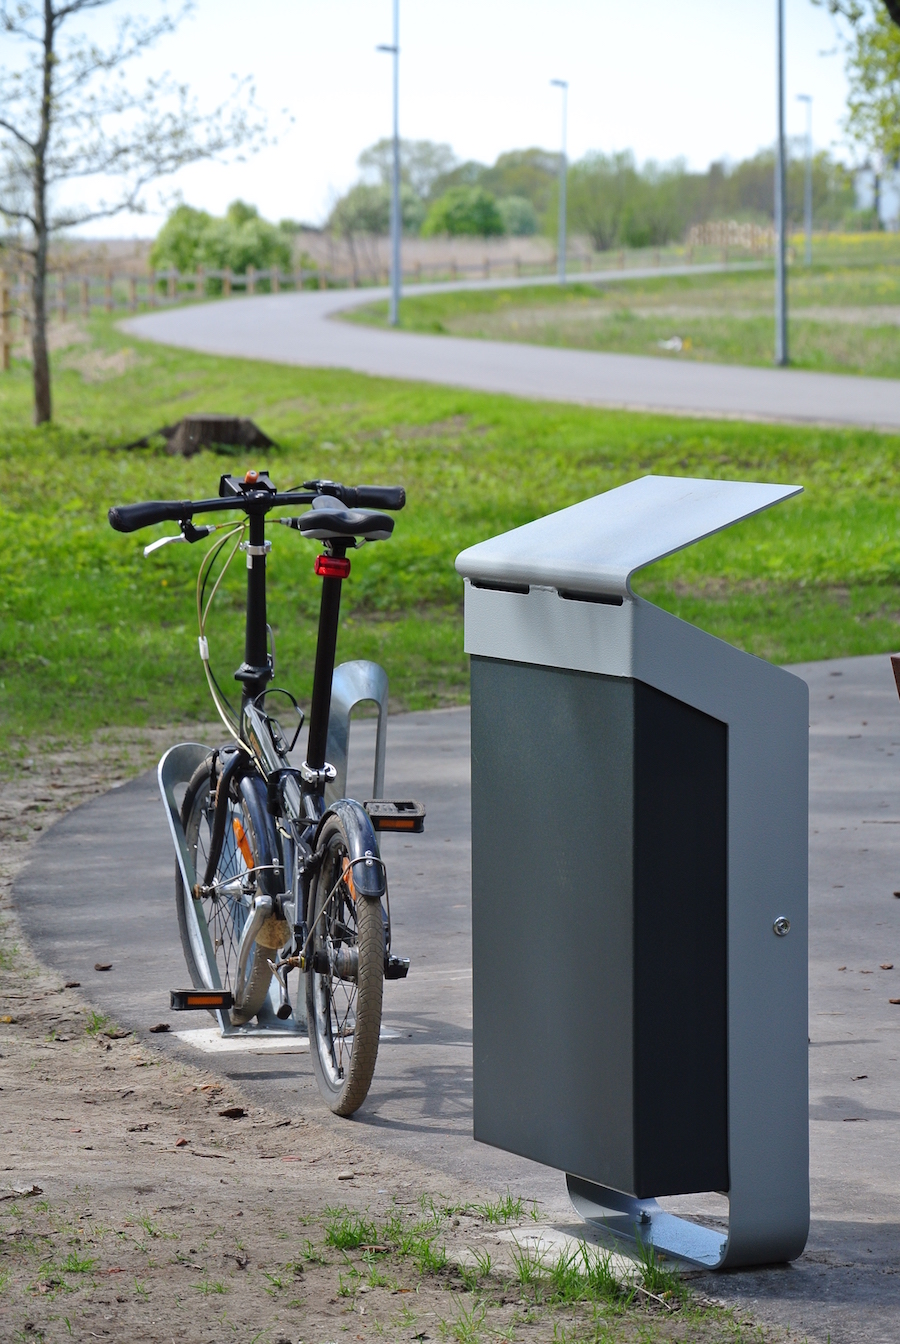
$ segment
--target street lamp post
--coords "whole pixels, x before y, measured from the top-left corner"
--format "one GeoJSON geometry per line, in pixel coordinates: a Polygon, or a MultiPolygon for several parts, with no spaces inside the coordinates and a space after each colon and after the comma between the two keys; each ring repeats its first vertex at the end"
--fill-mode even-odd
{"type": "Polygon", "coordinates": [[[805,264],[810,267],[812,263],[813,184],[812,173],[812,99],[811,95],[797,95],[797,100],[806,103],[806,133],[805,166],[804,211],[805,235],[805,264]]]}
{"type": "Polygon", "coordinates": [[[568,82],[560,79],[551,79],[550,84],[562,90],[562,135],[559,177],[559,222],[558,245],[558,280],[561,286],[566,283],[566,255],[567,245],[566,222],[567,156],[567,102],[568,82]]]}
{"type": "Polygon", "coordinates": [[[399,325],[399,308],[402,278],[401,267],[401,243],[402,221],[400,199],[399,81],[399,0],[393,0],[393,44],[377,46],[378,51],[393,54],[393,149],[390,220],[391,236],[391,266],[390,271],[391,289],[389,313],[389,323],[394,326],[399,325]]]}
{"type": "Polygon", "coordinates": [[[775,325],[775,362],[779,367],[789,364],[787,323],[786,254],[785,221],[786,217],[785,186],[784,71],[784,0],[776,0],[777,42],[777,131],[774,194],[776,246],[775,264],[776,280],[775,325]]]}

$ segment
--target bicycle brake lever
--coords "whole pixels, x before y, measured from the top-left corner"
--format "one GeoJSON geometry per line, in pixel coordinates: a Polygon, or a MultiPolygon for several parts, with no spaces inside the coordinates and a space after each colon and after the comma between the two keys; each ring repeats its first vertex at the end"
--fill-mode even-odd
{"type": "Polygon", "coordinates": [[[154,552],[171,543],[177,543],[184,542],[188,539],[181,534],[176,536],[168,536],[158,539],[144,547],[143,551],[143,555],[146,559],[154,552]]]}
{"type": "Polygon", "coordinates": [[[182,531],[181,535],[163,537],[147,545],[142,552],[145,558],[155,551],[171,543],[186,542],[192,544],[203,539],[216,531],[216,526],[195,527],[189,519],[181,523],[182,531]]]}

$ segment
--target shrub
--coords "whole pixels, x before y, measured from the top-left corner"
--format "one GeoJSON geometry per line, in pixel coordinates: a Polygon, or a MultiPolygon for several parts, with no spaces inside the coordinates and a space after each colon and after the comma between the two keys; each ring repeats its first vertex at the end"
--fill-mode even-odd
{"type": "Polygon", "coordinates": [[[173,268],[182,273],[194,273],[199,265],[207,270],[231,269],[234,274],[245,274],[250,266],[260,271],[276,267],[281,270],[290,270],[292,263],[292,245],[290,236],[279,227],[261,218],[256,208],[239,200],[230,205],[224,217],[218,217],[182,204],[172,212],[157,236],[150,253],[151,264],[156,270],[173,268]]]}
{"type": "Polygon", "coordinates": [[[531,201],[521,196],[511,195],[498,200],[497,207],[503,221],[505,233],[514,236],[526,236],[536,234],[539,226],[537,213],[531,201]]]}
{"type": "Polygon", "coordinates": [[[422,228],[422,236],[444,234],[452,236],[467,235],[482,236],[501,235],[505,232],[504,221],[494,197],[482,188],[461,186],[451,188],[430,207],[422,228]]]}

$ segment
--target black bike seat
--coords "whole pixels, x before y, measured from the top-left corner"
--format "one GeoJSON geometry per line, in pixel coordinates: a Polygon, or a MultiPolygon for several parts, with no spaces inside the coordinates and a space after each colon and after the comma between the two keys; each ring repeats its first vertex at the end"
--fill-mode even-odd
{"type": "Polygon", "coordinates": [[[314,500],[312,511],[301,516],[297,521],[300,532],[304,535],[315,539],[324,540],[343,538],[358,538],[368,541],[387,539],[391,536],[395,520],[388,514],[370,510],[345,508],[340,501],[330,496],[319,496],[314,500]]]}

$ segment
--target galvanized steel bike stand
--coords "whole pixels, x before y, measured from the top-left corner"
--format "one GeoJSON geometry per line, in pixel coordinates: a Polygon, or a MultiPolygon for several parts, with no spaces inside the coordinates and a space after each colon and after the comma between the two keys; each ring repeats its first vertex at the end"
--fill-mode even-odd
{"type": "Polygon", "coordinates": [[[466,581],[465,627],[472,679],[473,971],[474,1137],[565,1171],[576,1210],[612,1235],[706,1267],[725,1268],[790,1260],[802,1253],[808,1231],[807,914],[808,692],[802,680],[706,634],[633,594],[634,571],[797,493],[797,487],[648,476],[468,549],[456,561],[466,581]],[[728,1233],[665,1213],[656,1197],[714,1191],[728,1193],[728,1233]]]}

